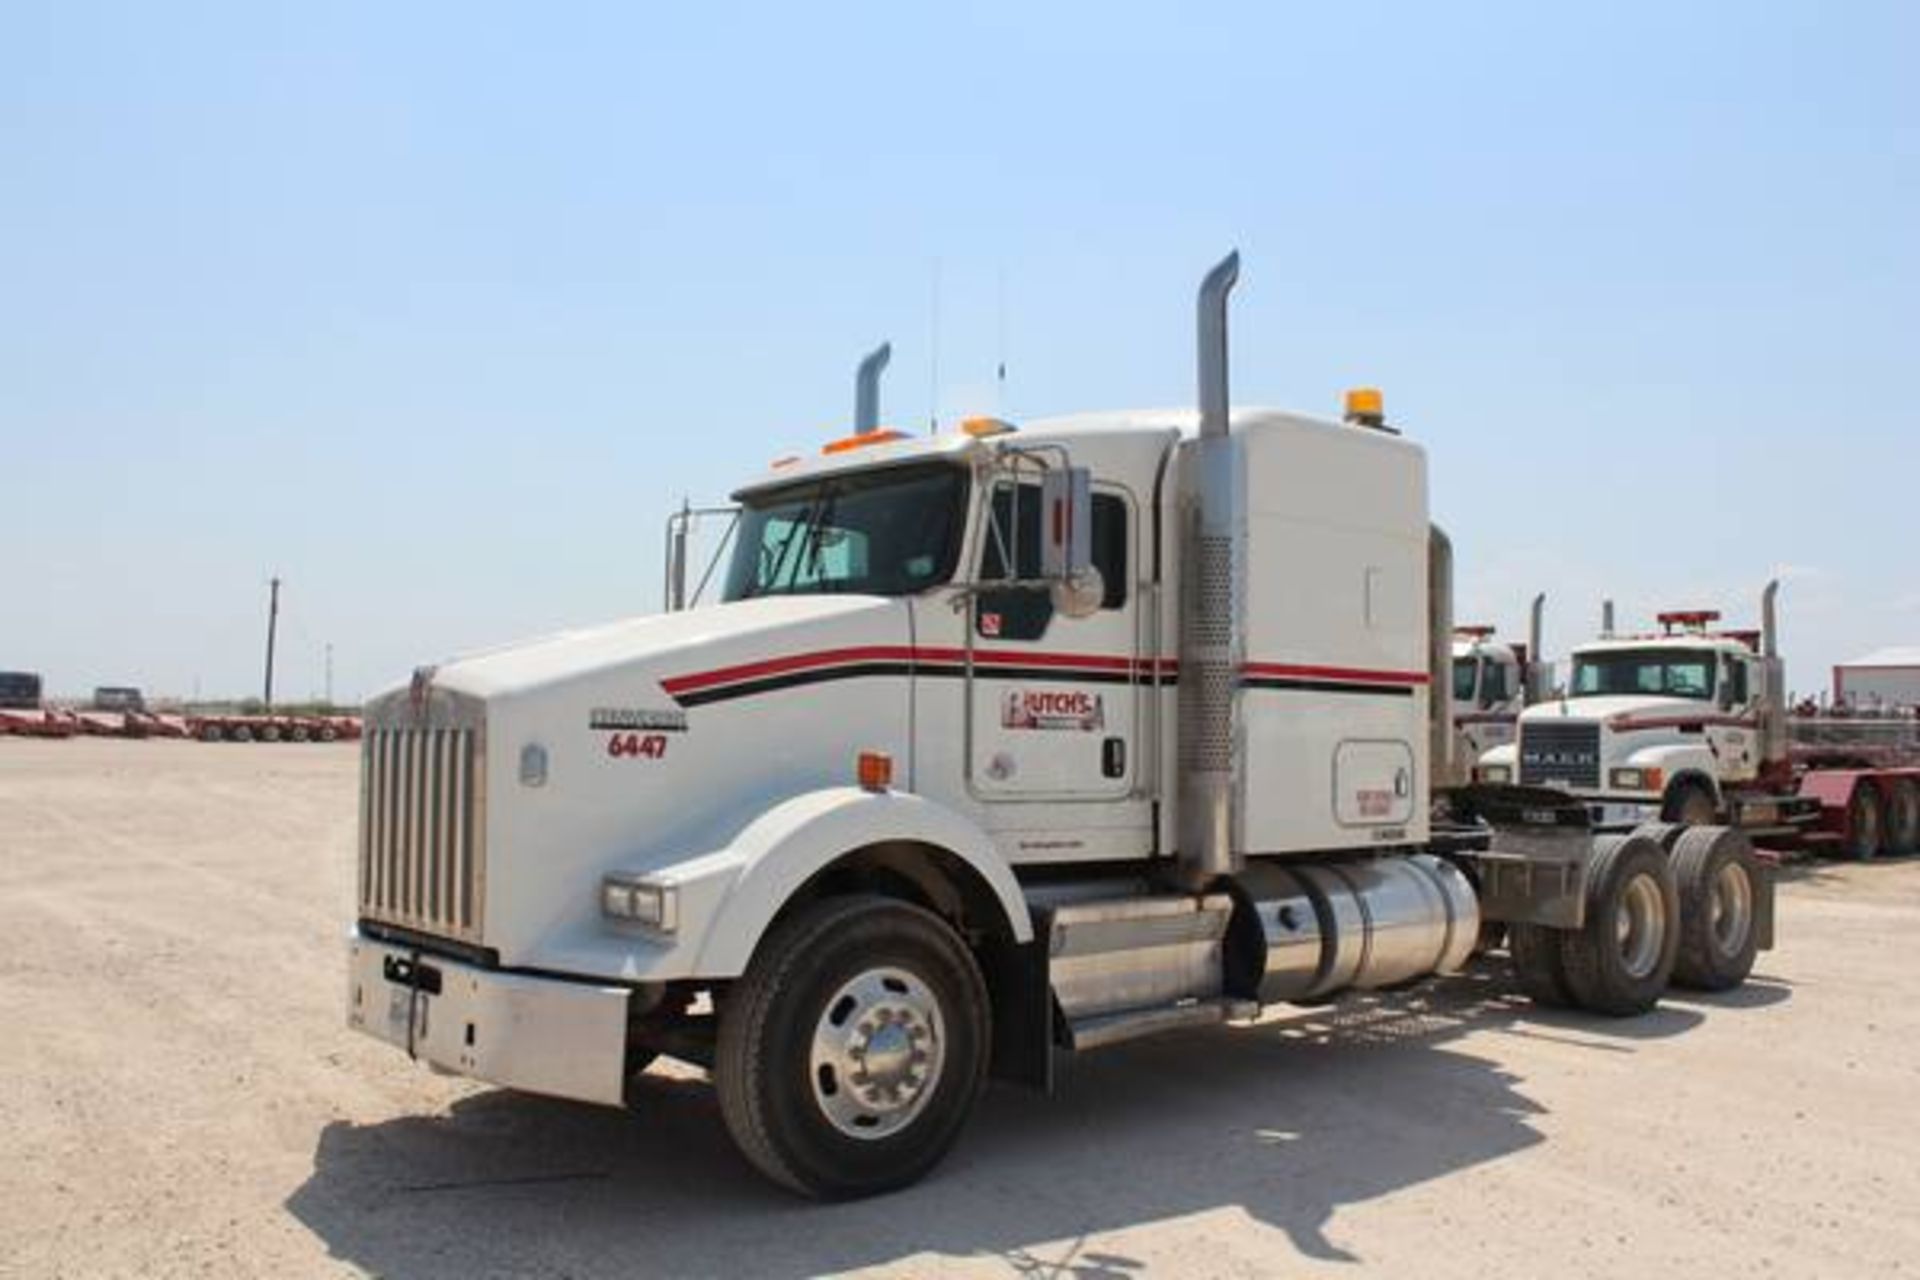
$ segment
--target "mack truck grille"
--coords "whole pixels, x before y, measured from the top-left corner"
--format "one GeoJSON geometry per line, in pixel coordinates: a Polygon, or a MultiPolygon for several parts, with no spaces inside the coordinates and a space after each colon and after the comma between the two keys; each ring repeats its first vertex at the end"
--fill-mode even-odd
{"type": "Polygon", "coordinates": [[[419,716],[420,725],[396,726],[391,721],[409,716],[370,711],[363,742],[358,897],[361,918],[436,936],[476,943],[480,941],[484,885],[484,737],[478,717],[457,725],[437,707],[419,716]]]}
{"type": "Polygon", "coordinates": [[[1558,785],[1577,788],[1598,789],[1600,782],[1599,726],[1595,724],[1548,724],[1524,724],[1519,734],[1520,783],[1524,785],[1558,785]]]}

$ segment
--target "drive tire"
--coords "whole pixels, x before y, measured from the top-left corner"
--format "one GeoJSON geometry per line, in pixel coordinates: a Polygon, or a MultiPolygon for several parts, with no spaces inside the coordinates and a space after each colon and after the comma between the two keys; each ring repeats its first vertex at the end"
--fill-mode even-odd
{"type": "Polygon", "coordinates": [[[1681,823],[1661,821],[1644,823],[1636,828],[1631,834],[1653,840],[1671,855],[1678,841],[1684,833],[1693,828],[1681,823]]]}
{"type": "Polygon", "coordinates": [[[1890,855],[1907,856],[1920,851],[1920,780],[1906,777],[1892,779],[1889,787],[1885,809],[1885,848],[1890,855]]]}
{"type": "Polygon", "coordinates": [[[1560,934],[1568,990],[1580,1009],[1622,1018],[1651,1010],[1668,987],[1680,944],[1679,898],[1674,872],[1665,852],[1655,841],[1631,835],[1597,837],[1587,885],[1585,923],[1581,929],[1560,934]]]}
{"type": "Polygon", "coordinates": [[[1674,845],[1671,856],[1680,896],[1680,945],[1673,972],[1673,985],[1706,991],[1725,991],[1739,986],[1750,974],[1758,951],[1758,906],[1766,874],[1745,835],[1730,826],[1689,828],[1674,845]]]}
{"type": "Polygon", "coordinates": [[[1855,860],[1864,861],[1872,859],[1882,853],[1885,830],[1885,814],[1876,788],[1869,782],[1861,780],[1856,782],[1847,804],[1847,834],[1844,847],[1848,855],[1855,860]]]}
{"type": "Polygon", "coordinates": [[[1683,826],[1710,826],[1718,820],[1718,802],[1711,788],[1697,779],[1689,778],[1675,783],[1668,792],[1663,803],[1661,815],[1663,822],[1683,826]]]}
{"type": "Polygon", "coordinates": [[[764,938],[744,976],[726,995],[720,1010],[714,1074],[722,1116],[734,1141],[750,1162],[769,1178],[803,1195],[821,1199],[856,1199],[908,1186],[932,1169],[955,1142],[986,1079],[991,1033],[986,985],[973,955],[943,919],[919,907],[881,896],[828,898],[802,907],[764,938]],[[899,1067],[874,1088],[909,1098],[867,1109],[858,1077],[821,1064],[822,1045],[839,1051],[869,1025],[880,1028],[848,1071],[863,1072],[876,1057],[899,1067]],[[865,1124],[880,1136],[854,1135],[865,1124]],[[911,1073],[917,1068],[923,1075],[917,1091],[911,1073]]]}
{"type": "Polygon", "coordinates": [[[199,732],[200,741],[215,743],[222,741],[224,736],[221,728],[217,725],[209,724],[201,728],[199,732]]]}
{"type": "Polygon", "coordinates": [[[1508,948],[1517,980],[1522,990],[1535,1004],[1549,1008],[1568,1008],[1574,1003],[1567,982],[1561,954],[1561,931],[1534,923],[1513,923],[1508,930],[1508,948]]]}
{"type": "Polygon", "coordinates": [[[250,726],[242,725],[234,728],[229,735],[232,741],[244,743],[252,741],[254,736],[253,731],[250,726]]]}

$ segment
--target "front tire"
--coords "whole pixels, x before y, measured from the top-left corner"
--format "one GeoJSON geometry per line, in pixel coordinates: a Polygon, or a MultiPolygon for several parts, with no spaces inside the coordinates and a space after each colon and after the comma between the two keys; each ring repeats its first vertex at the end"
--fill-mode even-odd
{"type": "Polygon", "coordinates": [[[1666,797],[1662,810],[1662,822],[1688,827],[1711,825],[1717,821],[1718,803],[1712,788],[1695,779],[1684,779],[1674,785],[1666,797]]]}
{"type": "Polygon", "coordinates": [[[906,1186],[923,1176],[951,1149],[985,1080],[990,1047],[987,990],[978,965],[957,934],[939,917],[912,904],[865,895],[826,899],[803,907],[769,934],[721,1008],[714,1074],[723,1118],[740,1151],[766,1176],[804,1195],[824,1199],[854,1199],[906,1186]]]}

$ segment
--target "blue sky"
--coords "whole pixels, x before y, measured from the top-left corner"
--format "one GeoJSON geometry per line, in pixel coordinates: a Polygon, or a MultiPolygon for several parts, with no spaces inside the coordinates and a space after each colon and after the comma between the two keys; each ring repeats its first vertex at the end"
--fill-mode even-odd
{"type": "Polygon", "coordinates": [[[1818,686],[1829,663],[1882,644],[1920,642],[1920,423],[1910,377],[1920,350],[1920,8],[1904,4],[721,6],[0,5],[0,538],[0,667],[40,669],[61,692],[125,682],[208,696],[256,689],[266,577],[287,578],[283,691],[317,692],[329,642],[340,695],[365,693],[446,652],[656,606],[662,515],[683,494],[710,500],[772,458],[845,429],[857,356],[891,337],[886,418],[910,426],[995,407],[1011,416],[1191,400],[1192,286],[1228,246],[1246,258],[1235,316],[1235,399],[1334,413],[1344,386],[1383,385],[1392,417],[1432,449],[1435,511],[1460,549],[1460,615],[1516,627],[1533,590],[1550,591],[1550,650],[1583,638],[1608,593],[1631,620],[1673,604],[1724,604],[1740,618],[1779,571],[1793,685],[1818,686]]]}

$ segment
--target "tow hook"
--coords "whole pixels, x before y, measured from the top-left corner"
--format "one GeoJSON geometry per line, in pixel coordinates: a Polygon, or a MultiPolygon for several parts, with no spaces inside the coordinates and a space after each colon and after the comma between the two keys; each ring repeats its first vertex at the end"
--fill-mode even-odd
{"type": "Polygon", "coordinates": [[[406,958],[388,955],[383,961],[383,975],[388,981],[407,989],[407,1041],[406,1048],[409,1058],[417,1061],[416,1041],[423,1002],[422,995],[438,995],[442,989],[442,974],[438,968],[420,962],[418,950],[406,958]]]}

